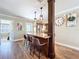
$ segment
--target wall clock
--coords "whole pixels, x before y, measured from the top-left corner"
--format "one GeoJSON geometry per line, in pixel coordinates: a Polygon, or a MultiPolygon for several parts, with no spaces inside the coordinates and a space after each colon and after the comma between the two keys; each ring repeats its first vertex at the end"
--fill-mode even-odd
{"type": "Polygon", "coordinates": [[[64,24],[64,18],[62,17],[58,17],[55,21],[55,25],[58,26],[60,26],[64,24]]]}

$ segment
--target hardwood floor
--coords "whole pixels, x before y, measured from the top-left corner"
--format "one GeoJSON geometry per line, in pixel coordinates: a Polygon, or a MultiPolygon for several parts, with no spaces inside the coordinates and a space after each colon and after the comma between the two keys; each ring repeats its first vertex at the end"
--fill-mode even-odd
{"type": "Polygon", "coordinates": [[[0,59],[27,59],[26,55],[25,55],[21,49],[17,44],[18,43],[8,42],[4,42],[6,43],[1,43],[0,48],[0,59]]]}
{"type": "Polygon", "coordinates": [[[79,51],[76,51],[72,49],[58,45],[57,44],[55,49],[56,53],[56,59],[79,59],[79,51]]]}
{"type": "MultiPolygon", "coordinates": [[[[23,41],[18,41],[20,42],[9,42],[1,43],[0,48],[0,59],[38,59],[36,55],[32,56],[29,54],[29,50],[27,46],[25,48],[23,41]]],[[[57,44],[55,48],[56,54],[56,58],[54,59],[79,59],[79,51],[74,51],[76,50],[71,49],[58,45],[57,44]]],[[[46,57],[42,56],[41,55],[41,59],[48,59],[46,57]]]]}

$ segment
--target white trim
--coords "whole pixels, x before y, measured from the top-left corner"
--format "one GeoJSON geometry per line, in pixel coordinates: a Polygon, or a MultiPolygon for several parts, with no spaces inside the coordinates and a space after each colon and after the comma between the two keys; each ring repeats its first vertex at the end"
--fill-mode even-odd
{"type": "Polygon", "coordinates": [[[57,13],[56,16],[61,15],[65,13],[66,14],[71,13],[76,11],[76,13],[79,8],[79,6],[72,8],[64,10],[65,11],[59,12],[57,13]]]}
{"type": "Polygon", "coordinates": [[[15,18],[22,20],[27,20],[29,22],[33,22],[33,20],[31,19],[19,16],[15,16],[3,14],[0,14],[0,16],[8,17],[15,18]]]}
{"type": "Polygon", "coordinates": [[[11,40],[12,41],[19,41],[23,40],[23,38],[21,39],[11,40]]]}
{"type": "Polygon", "coordinates": [[[62,43],[58,42],[55,42],[55,44],[56,44],[67,47],[75,50],[79,51],[79,47],[76,47],[69,45],[62,43]]]}

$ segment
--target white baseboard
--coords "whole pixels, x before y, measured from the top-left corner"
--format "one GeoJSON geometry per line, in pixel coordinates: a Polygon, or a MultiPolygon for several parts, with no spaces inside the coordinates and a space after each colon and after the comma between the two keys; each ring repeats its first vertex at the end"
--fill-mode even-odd
{"type": "Polygon", "coordinates": [[[11,40],[14,41],[19,41],[24,40],[22,37],[21,39],[11,40]]]}
{"type": "Polygon", "coordinates": [[[75,50],[79,51],[79,47],[76,47],[69,45],[58,42],[55,42],[55,44],[56,44],[67,47],[75,50]]]}

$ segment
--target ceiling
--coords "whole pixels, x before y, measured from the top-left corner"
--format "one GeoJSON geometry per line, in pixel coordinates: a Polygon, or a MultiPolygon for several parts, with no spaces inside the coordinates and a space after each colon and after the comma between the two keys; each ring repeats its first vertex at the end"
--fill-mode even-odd
{"type": "MultiPolygon", "coordinates": [[[[45,19],[49,18],[47,17],[48,13],[47,15],[48,11],[47,7],[48,9],[47,5],[47,1],[45,0],[0,0],[0,14],[4,14],[14,16],[18,16],[27,18],[32,19],[34,19],[34,11],[37,11],[37,18],[39,18],[40,12],[40,7],[43,6],[43,11],[44,19],[45,19]],[[40,4],[40,2],[41,2],[41,3],[40,4]]],[[[79,0],[56,0],[55,4],[56,6],[56,10],[55,8],[56,14],[57,14],[61,12],[72,8],[79,7],[79,0]]]]}

